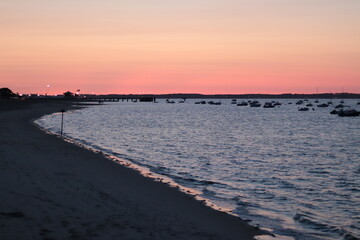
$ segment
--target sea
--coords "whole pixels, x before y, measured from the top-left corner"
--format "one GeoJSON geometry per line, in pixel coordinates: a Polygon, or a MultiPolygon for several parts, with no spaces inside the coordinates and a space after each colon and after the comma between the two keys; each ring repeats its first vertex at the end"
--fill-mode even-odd
{"type": "MultiPolygon", "coordinates": [[[[171,99],[168,104],[166,99],[158,99],[156,103],[124,101],[91,106],[85,108],[64,113],[64,137],[84,146],[130,163],[157,175],[169,179],[185,189],[191,189],[200,197],[234,215],[248,221],[252,224],[271,231],[276,237],[270,239],[309,240],[360,239],[360,117],[341,117],[329,113],[342,99],[322,99],[316,104],[314,99],[305,100],[302,105],[296,105],[297,99],[276,99],[281,104],[273,108],[238,106],[232,103],[256,99],[203,99],[207,104],[197,104],[202,99],[171,99]],[[309,103],[314,105],[307,111],[297,110],[309,103]],[[317,104],[332,102],[329,107],[317,107],[317,104]],[[207,103],[210,101],[219,102],[218,105],[207,103]]],[[[59,134],[61,126],[61,113],[55,113],[36,120],[36,124],[54,134],[59,134]]],[[[346,99],[344,104],[360,111],[359,99],[346,99]]],[[[262,105],[275,99],[257,99],[262,105]]]]}

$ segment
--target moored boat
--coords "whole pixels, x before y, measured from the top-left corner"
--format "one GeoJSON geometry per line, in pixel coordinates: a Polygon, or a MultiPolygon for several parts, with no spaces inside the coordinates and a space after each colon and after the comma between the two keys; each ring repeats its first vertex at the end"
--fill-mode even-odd
{"type": "Polygon", "coordinates": [[[250,102],[250,107],[261,107],[261,104],[256,101],[255,101],[251,103],[250,102]]]}
{"type": "Polygon", "coordinates": [[[266,102],[263,107],[264,108],[273,108],[276,106],[274,104],[270,102],[266,102]]]}
{"type": "Polygon", "coordinates": [[[242,102],[237,104],[237,106],[248,106],[248,102],[242,101],[242,102]]]}
{"type": "Polygon", "coordinates": [[[360,112],[354,109],[350,109],[348,110],[341,110],[338,112],[338,116],[343,117],[358,116],[360,115],[360,112]]]}
{"type": "Polygon", "coordinates": [[[317,105],[317,107],[328,107],[329,105],[325,103],[324,103],[317,105]]]}

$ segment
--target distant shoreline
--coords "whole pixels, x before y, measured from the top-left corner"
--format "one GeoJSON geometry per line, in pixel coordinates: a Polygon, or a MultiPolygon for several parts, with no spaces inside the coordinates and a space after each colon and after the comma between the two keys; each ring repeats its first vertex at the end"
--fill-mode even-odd
{"type": "MultiPolygon", "coordinates": [[[[135,97],[144,97],[167,98],[240,98],[245,99],[260,98],[264,99],[269,98],[277,99],[275,98],[284,99],[304,98],[313,99],[333,99],[335,98],[340,99],[344,98],[345,99],[360,99],[360,94],[352,93],[333,93],[311,94],[293,94],[289,93],[279,94],[195,94],[177,93],[172,94],[150,94],[134,95],[132,94],[124,95],[117,94],[99,95],[96,96],[100,96],[135,97]]],[[[92,96],[90,95],[83,95],[86,96],[92,96]]]]}
{"type": "Polygon", "coordinates": [[[173,98],[199,99],[203,98],[204,99],[229,99],[233,98],[242,99],[360,99],[360,94],[356,93],[332,93],[310,94],[294,94],[290,93],[278,94],[208,94],[186,93],[173,93],[169,94],[101,94],[97,95],[93,94],[81,94],[76,97],[71,97],[65,98],[61,95],[55,96],[49,96],[33,94],[29,97],[24,95],[26,99],[29,99],[35,101],[47,99],[54,99],[59,100],[61,99],[74,101],[74,99],[92,98],[93,99],[101,98],[114,99],[128,99],[151,98],[156,98],[160,99],[173,98]]]}

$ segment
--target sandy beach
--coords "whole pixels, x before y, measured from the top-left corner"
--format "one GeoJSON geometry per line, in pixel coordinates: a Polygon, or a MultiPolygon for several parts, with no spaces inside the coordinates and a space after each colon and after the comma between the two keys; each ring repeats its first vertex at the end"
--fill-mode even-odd
{"type": "Polygon", "coordinates": [[[64,141],[59,137],[47,134],[41,131],[33,124],[33,120],[43,115],[70,108],[70,104],[53,103],[49,104],[39,103],[20,107],[16,106],[0,109],[0,228],[0,240],[11,239],[215,239],[251,239],[264,232],[235,217],[212,209],[188,195],[166,185],[145,177],[133,170],[115,163],[101,155],[64,141]]]}

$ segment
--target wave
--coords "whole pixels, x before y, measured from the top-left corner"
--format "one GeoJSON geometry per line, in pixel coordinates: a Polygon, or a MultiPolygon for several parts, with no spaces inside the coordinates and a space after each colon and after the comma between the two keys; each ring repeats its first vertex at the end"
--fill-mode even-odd
{"type": "Polygon", "coordinates": [[[295,221],[307,226],[325,233],[330,233],[335,234],[341,237],[345,240],[358,240],[359,238],[354,235],[349,231],[341,227],[333,226],[323,223],[320,222],[310,217],[309,215],[301,213],[296,213],[294,217],[293,218],[295,221]]]}

